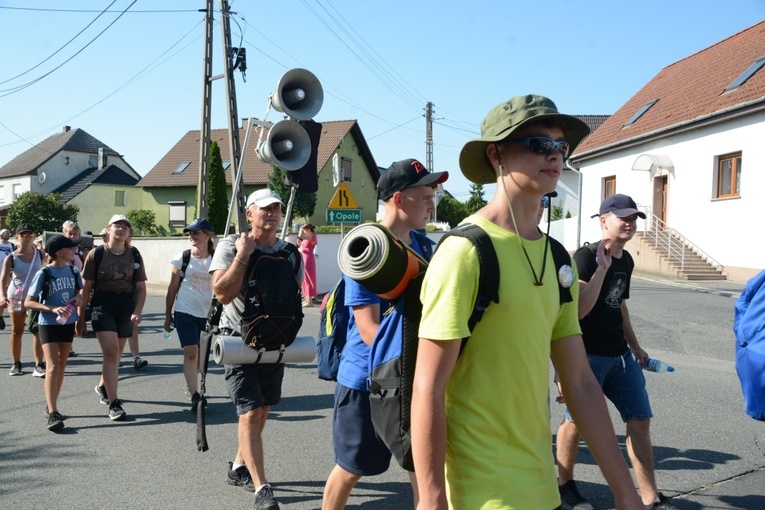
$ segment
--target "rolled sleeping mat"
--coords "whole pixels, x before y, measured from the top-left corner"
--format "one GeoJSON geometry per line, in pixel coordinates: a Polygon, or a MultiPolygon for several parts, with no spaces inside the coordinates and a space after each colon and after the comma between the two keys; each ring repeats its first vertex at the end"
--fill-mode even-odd
{"type": "Polygon", "coordinates": [[[350,231],[341,242],[338,252],[338,264],[341,271],[373,293],[387,300],[396,300],[402,295],[410,281],[427,268],[427,262],[416,252],[400,240],[388,229],[382,225],[369,223],[357,226],[350,231]]]}
{"type": "Polygon", "coordinates": [[[252,364],[259,363],[263,364],[274,363],[312,363],[316,354],[316,342],[312,336],[298,336],[282,353],[280,350],[260,351],[247,346],[239,336],[217,336],[213,346],[213,354],[215,362],[220,365],[225,364],[252,364]]]}

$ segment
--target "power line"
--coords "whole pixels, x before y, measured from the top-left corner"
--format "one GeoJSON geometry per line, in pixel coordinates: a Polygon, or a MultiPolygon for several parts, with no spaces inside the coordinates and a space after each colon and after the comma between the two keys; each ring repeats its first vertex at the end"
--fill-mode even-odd
{"type": "Polygon", "coordinates": [[[4,81],[0,81],[0,85],[6,83],[26,74],[30,72],[38,67],[50,59],[61,51],[78,37],[97,21],[107,10],[110,7],[117,1],[113,0],[111,4],[105,9],[102,11],[89,23],[79,32],[62,46],[49,56],[31,68],[15,76],[4,81]]]}
{"type": "Polygon", "coordinates": [[[132,0],[134,1],[105,28],[83,47],[72,56],[50,71],[35,79],[22,85],[8,89],[0,90],[0,92],[8,92],[5,94],[0,94],[0,97],[6,97],[22,90],[40,81],[62,67],[78,55],[94,42],[118,21],[131,6],[135,4],[137,0],[132,0]]]}

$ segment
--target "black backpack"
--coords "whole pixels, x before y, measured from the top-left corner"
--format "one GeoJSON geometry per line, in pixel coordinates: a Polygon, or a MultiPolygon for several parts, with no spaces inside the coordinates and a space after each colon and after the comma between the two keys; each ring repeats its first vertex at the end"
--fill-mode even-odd
{"type": "MultiPolygon", "coordinates": [[[[414,472],[410,438],[412,389],[418,345],[418,332],[422,309],[419,298],[424,272],[410,282],[401,300],[387,312],[382,320],[370,352],[368,385],[372,421],[377,434],[403,468],[414,472]]],[[[468,239],[476,248],[479,259],[479,276],[477,296],[468,324],[471,333],[482,318],[485,311],[492,302],[499,303],[499,288],[500,274],[499,263],[491,238],[482,228],[473,224],[462,224],[443,236],[438,246],[449,236],[459,236],[468,239]]],[[[570,266],[571,258],[564,246],[554,239],[549,237],[550,245],[557,272],[565,265],[570,266]]],[[[570,289],[562,285],[559,278],[560,304],[572,301],[570,289]]],[[[470,338],[462,338],[461,353],[470,338]]]]}
{"type": "MultiPolygon", "coordinates": [[[[243,341],[249,346],[262,352],[276,350],[280,350],[282,354],[287,346],[291,345],[298,333],[303,321],[301,289],[297,277],[303,259],[295,246],[288,243],[285,247],[272,254],[257,250],[251,255],[246,268],[246,275],[241,294],[244,301],[244,310],[242,314],[241,331],[243,341]],[[293,257],[294,263],[289,259],[293,257]]],[[[280,355],[277,363],[282,360],[280,355]]]]}

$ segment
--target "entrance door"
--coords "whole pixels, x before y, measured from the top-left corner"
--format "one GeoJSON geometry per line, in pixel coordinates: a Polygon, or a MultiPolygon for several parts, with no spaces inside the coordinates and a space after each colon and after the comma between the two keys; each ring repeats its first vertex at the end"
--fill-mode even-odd
{"type": "Polygon", "coordinates": [[[667,219],[667,202],[668,182],[667,175],[662,176],[657,176],[654,180],[653,207],[654,214],[659,217],[660,221],[658,226],[661,230],[665,227],[667,219]]]}

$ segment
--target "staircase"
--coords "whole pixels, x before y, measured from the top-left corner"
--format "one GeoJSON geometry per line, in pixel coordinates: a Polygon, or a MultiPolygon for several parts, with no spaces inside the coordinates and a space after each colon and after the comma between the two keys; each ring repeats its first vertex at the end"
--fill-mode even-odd
{"type": "Polygon", "coordinates": [[[645,222],[643,231],[636,234],[643,238],[644,242],[658,252],[662,258],[668,262],[677,272],[679,278],[689,280],[726,280],[727,276],[723,271],[724,267],[705,253],[674,229],[670,228],[657,216],[649,214],[645,222]]]}

